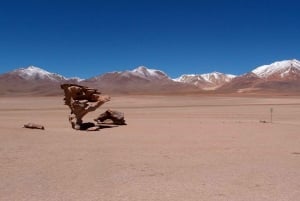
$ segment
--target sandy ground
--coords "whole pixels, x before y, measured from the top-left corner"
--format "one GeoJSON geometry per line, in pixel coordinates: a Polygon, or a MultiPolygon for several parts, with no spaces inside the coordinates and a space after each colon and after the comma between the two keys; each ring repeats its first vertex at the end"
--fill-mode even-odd
{"type": "Polygon", "coordinates": [[[279,98],[262,98],[175,96],[166,97],[162,96],[117,96],[96,111],[87,116],[84,120],[89,121],[108,108],[124,111],[128,125],[94,132],[76,131],[71,129],[67,121],[68,107],[63,105],[62,97],[18,98],[0,98],[0,201],[7,201],[129,201],[209,201],[294,201],[300,199],[300,98],[293,97],[279,98]],[[22,125],[29,122],[42,123],[47,130],[33,130],[22,128],[22,125]],[[270,121],[270,108],[273,108],[273,123],[259,123],[260,120],[270,121]]]}

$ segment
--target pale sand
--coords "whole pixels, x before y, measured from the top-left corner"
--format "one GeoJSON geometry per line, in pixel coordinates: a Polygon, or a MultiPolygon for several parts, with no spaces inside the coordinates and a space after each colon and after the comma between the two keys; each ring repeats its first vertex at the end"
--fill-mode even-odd
{"type": "Polygon", "coordinates": [[[89,116],[84,120],[90,120],[108,108],[124,111],[128,125],[94,132],[75,131],[71,129],[67,120],[68,108],[63,105],[62,97],[20,98],[0,98],[0,201],[9,201],[130,201],[215,201],[295,201],[300,199],[300,98],[259,98],[176,96],[165,97],[161,96],[117,96],[89,116]],[[22,128],[22,124],[33,122],[43,124],[47,130],[33,130],[22,128]],[[270,107],[274,108],[273,123],[259,123],[260,120],[270,121],[270,107]]]}

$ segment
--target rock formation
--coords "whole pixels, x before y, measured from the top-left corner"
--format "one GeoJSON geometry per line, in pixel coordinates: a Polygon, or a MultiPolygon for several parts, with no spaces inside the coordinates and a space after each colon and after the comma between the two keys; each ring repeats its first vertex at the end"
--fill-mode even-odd
{"type": "Polygon", "coordinates": [[[88,113],[92,111],[94,111],[106,102],[110,100],[110,96],[103,95],[95,89],[86,87],[84,86],[73,84],[62,84],[61,87],[64,91],[65,96],[64,101],[65,101],[65,105],[68,105],[71,111],[71,113],[69,116],[69,121],[71,124],[72,128],[76,129],[77,130],[97,130],[97,127],[92,129],[90,128],[96,126],[92,123],[83,123],[82,118],[88,113]]]}
{"type": "Polygon", "coordinates": [[[107,111],[101,114],[95,119],[94,120],[99,123],[103,122],[107,120],[111,120],[113,124],[118,125],[126,125],[124,117],[124,113],[117,111],[111,110],[107,110],[107,111]]]}

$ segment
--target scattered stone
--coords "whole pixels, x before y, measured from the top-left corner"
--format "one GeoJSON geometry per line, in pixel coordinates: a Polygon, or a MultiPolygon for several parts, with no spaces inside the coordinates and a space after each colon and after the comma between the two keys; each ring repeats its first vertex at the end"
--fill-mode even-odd
{"type": "Polygon", "coordinates": [[[268,122],[264,120],[261,120],[258,122],[263,123],[268,123],[268,122]]]}
{"type": "Polygon", "coordinates": [[[107,111],[101,114],[95,119],[94,120],[99,123],[104,122],[107,120],[111,120],[113,124],[120,125],[126,125],[124,117],[124,113],[118,111],[112,110],[107,110],[107,111]]]}
{"type": "Polygon", "coordinates": [[[24,128],[37,129],[45,130],[43,129],[45,129],[44,126],[40,125],[41,124],[31,123],[26,123],[28,124],[24,124],[24,128]]]}
{"type": "Polygon", "coordinates": [[[93,126],[95,127],[90,127],[85,130],[89,131],[99,131],[100,129],[100,127],[98,126],[93,126]]]}

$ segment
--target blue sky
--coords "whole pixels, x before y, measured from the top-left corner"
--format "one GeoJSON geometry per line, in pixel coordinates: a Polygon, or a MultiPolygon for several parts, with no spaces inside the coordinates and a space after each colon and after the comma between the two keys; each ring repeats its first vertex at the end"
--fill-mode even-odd
{"type": "Polygon", "coordinates": [[[173,78],[185,73],[206,73],[214,71],[235,74],[245,73],[257,66],[280,60],[291,59],[300,59],[300,2],[296,0],[251,0],[159,0],[138,1],[128,0],[121,1],[111,0],[25,0],[0,1],[0,74],[17,68],[35,65],[51,72],[55,72],[68,77],[75,76],[86,78],[112,71],[130,70],[140,65],[162,70],[173,78]]]}

